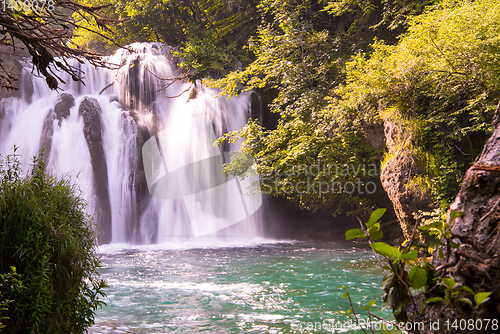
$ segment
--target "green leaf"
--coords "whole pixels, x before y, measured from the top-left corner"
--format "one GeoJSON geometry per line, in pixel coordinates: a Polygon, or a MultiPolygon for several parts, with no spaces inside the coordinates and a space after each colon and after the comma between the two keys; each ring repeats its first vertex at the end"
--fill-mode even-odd
{"type": "Polygon", "coordinates": [[[376,304],[376,301],[372,301],[374,300],[370,301],[369,302],[369,308],[371,311],[372,307],[376,304]]]}
{"type": "Polygon", "coordinates": [[[382,238],[383,238],[383,232],[379,230],[374,232],[369,236],[374,240],[378,240],[382,238]]]}
{"type": "Polygon", "coordinates": [[[445,302],[445,300],[441,297],[434,297],[430,298],[426,300],[426,304],[430,303],[445,302]]]}
{"type": "Polygon", "coordinates": [[[370,227],[368,231],[368,234],[371,235],[372,233],[380,230],[380,223],[376,223],[370,227]]]}
{"type": "Polygon", "coordinates": [[[466,298],[459,298],[458,300],[464,303],[470,305],[468,306],[473,307],[472,301],[470,299],[466,298]]]}
{"type": "Polygon", "coordinates": [[[379,254],[387,256],[392,259],[401,257],[401,253],[398,249],[387,244],[382,242],[376,242],[371,244],[371,247],[379,254]]]}
{"type": "Polygon", "coordinates": [[[345,234],[346,241],[347,240],[351,240],[355,238],[366,238],[366,236],[364,232],[360,229],[349,229],[345,234]]]}
{"type": "Polygon", "coordinates": [[[412,250],[411,252],[405,253],[400,256],[400,260],[402,260],[411,259],[416,261],[417,260],[418,252],[417,250],[412,250]]]}
{"type": "Polygon", "coordinates": [[[470,288],[466,286],[461,286],[459,287],[458,288],[458,289],[469,292],[470,293],[474,296],[476,293],[470,288]]]}
{"type": "Polygon", "coordinates": [[[425,225],[423,225],[418,227],[419,230],[426,231],[430,229],[436,229],[441,230],[443,225],[442,222],[435,222],[425,225]]]}
{"type": "Polygon", "coordinates": [[[474,299],[476,303],[476,308],[482,304],[490,299],[489,296],[490,296],[492,292],[480,292],[475,294],[474,299]]]}
{"type": "Polygon", "coordinates": [[[413,266],[415,267],[412,267],[409,273],[409,282],[411,287],[415,289],[419,289],[425,286],[427,282],[427,271],[422,268],[418,266],[413,266]]]}
{"type": "Polygon", "coordinates": [[[446,277],[442,279],[442,282],[451,289],[455,287],[456,283],[453,279],[446,277]]]}
{"type": "Polygon", "coordinates": [[[452,210],[450,212],[450,223],[452,223],[455,219],[460,217],[464,215],[463,214],[462,212],[459,212],[452,210]]]}
{"type": "Polygon", "coordinates": [[[343,289],[345,291],[343,295],[343,298],[346,299],[348,298],[349,294],[345,286],[343,285],[342,284],[341,289],[343,289]]]}
{"type": "Polygon", "coordinates": [[[370,216],[369,220],[366,225],[369,228],[374,224],[383,216],[386,211],[386,209],[384,208],[380,208],[376,210],[370,215],[370,216]]]}

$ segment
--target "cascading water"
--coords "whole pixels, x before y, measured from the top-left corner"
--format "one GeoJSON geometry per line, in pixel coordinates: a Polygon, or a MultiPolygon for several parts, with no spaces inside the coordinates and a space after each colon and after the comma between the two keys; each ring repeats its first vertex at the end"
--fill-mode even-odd
{"type": "MultiPolygon", "coordinates": [[[[228,100],[224,97],[217,97],[217,91],[179,81],[163,80],[176,77],[177,69],[169,54],[169,47],[159,44],[136,43],[110,57],[109,62],[121,66],[116,70],[96,68],[86,63],[72,63],[84,73],[85,86],[62,75],[67,84],[62,85],[63,92],[50,91],[43,79],[29,75],[30,65],[24,69],[21,87],[33,87],[21,90],[19,96],[0,100],[0,155],[11,154],[13,147],[17,145],[23,171],[28,169],[31,159],[43,149],[49,172],[59,176],[70,175],[89,204],[88,211],[95,216],[100,243],[167,244],[219,245],[223,241],[230,243],[249,241],[262,235],[258,212],[254,213],[259,205],[245,199],[241,202],[230,195],[217,196],[221,189],[199,195],[174,199],[157,198],[150,195],[151,164],[142,157],[144,143],[162,142],[159,154],[170,166],[184,166],[198,159],[209,158],[220,153],[212,145],[214,137],[206,134],[198,120],[207,120],[215,136],[241,128],[250,114],[250,92],[228,100]],[[239,206],[244,207],[246,218],[234,225],[215,219],[217,211],[232,212],[239,206]],[[199,229],[209,231],[199,234],[199,229]]],[[[195,173],[191,168],[176,177],[204,184],[213,178],[226,182],[232,181],[220,174],[220,167],[203,164],[204,169],[195,173]]],[[[238,181],[240,193],[244,192],[249,183],[238,181]]],[[[230,144],[229,151],[237,150],[239,144],[230,144]]]]}

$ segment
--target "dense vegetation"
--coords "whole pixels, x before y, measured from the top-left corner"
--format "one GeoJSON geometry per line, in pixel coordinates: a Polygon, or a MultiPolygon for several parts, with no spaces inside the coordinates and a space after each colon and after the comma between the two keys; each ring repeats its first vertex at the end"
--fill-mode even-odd
{"type": "Polygon", "coordinates": [[[159,42],[178,47],[175,55],[183,58],[181,66],[190,72],[194,79],[210,76],[220,77],[243,64],[248,64],[250,52],[242,49],[261,21],[256,8],[258,1],[218,1],[204,0],[200,1],[184,0],[155,0],[134,2],[119,0],[87,0],[83,3],[96,6],[110,3],[113,5],[102,12],[107,17],[124,21],[114,26],[114,31],[104,31],[100,33],[110,39],[105,39],[92,33],[94,29],[93,22],[88,20],[88,16],[75,16],[76,21],[87,29],[78,29],[75,43],[100,52],[110,52],[116,49],[114,42],[124,45],[134,42],[159,42]]]}
{"type": "MultiPolygon", "coordinates": [[[[350,33],[353,23],[344,35],[336,36],[331,31],[318,29],[312,23],[319,20],[304,21],[303,8],[294,7],[289,3],[262,2],[261,9],[274,17],[274,24],[262,25],[252,43],[257,59],[244,70],[233,73],[215,83],[230,95],[236,93],[236,82],[246,83],[249,88],[266,88],[274,90],[276,95],[270,106],[271,110],[281,115],[277,128],[269,131],[250,121],[240,134],[247,138],[243,150],[254,155],[258,162],[260,172],[271,177],[283,186],[288,182],[298,182],[280,170],[285,166],[306,164],[310,165],[319,159],[323,164],[352,165],[357,166],[371,163],[386,162],[405,149],[405,154],[411,154],[416,166],[408,186],[417,186],[430,193],[437,206],[448,203],[456,194],[465,171],[478,154],[491,130],[491,122],[499,96],[498,75],[498,2],[484,1],[466,2],[446,1],[430,7],[421,15],[408,16],[406,32],[398,36],[397,42],[386,33],[387,40],[375,39],[369,47],[360,43],[355,50],[348,50],[340,43],[351,38],[358,41],[355,30],[350,33]],[[380,125],[396,122],[402,132],[396,143],[401,148],[383,153],[384,146],[375,139],[386,139],[380,125]]],[[[355,212],[373,206],[381,196],[344,193],[319,197],[313,193],[287,195],[305,207],[313,209],[326,207],[333,212],[341,202],[349,205],[355,212]]],[[[331,2],[324,8],[333,15],[338,14],[333,8],[350,8],[346,2],[331,2]]],[[[382,15],[383,20],[369,26],[375,33],[381,24],[393,28],[395,24],[382,15]]],[[[362,13],[376,15],[381,5],[374,2],[362,13]]],[[[354,176],[337,173],[334,180],[345,184],[354,176]]],[[[332,175],[316,175],[316,181],[332,179],[332,175]]],[[[387,1],[384,13],[396,10],[387,1]]],[[[363,178],[364,185],[376,178],[363,178]]]]}
{"type": "Polygon", "coordinates": [[[35,159],[31,169],[26,177],[22,177],[18,161],[10,155],[0,162],[0,333],[84,333],[94,320],[94,312],[103,302],[98,298],[103,295],[104,282],[97,279],[97,270],[100,264],[96,252],[96,242],[90,219],[85,212],[83,200],[77,196],[75,187],[66,180],[59,181],[46,173],[43,161],[35,159]]]}
{"type": "MultiPolygon", "coordinates": [[[[475,159],[491,130],[490,125],[499,96],[498,75],[498,1],[351,1],[299,1],[251,0],[225,1],[155,0],[132,3],[114,0],[107,13],[112,19],[129,19],[119,24],[114,35],[105,32],[123,44],[135,41],[159,41],[175,46],[174,55],[179,57],[191,79],[205,77],[205,84],[221,88],[224,94],[233,95],[244,89],[258,89],[269,111],[279,115],[277,125],[265,128],[253,120],[239,133],[226,136],[229,141],[239,135],[247,138],[241,150],[255,157],[258,172],[263,176],[263,187],[271,194],[288,198],[307,209],[362,214],[389,203],[374,165],[384,164],[403,150],[411,155],[413,170],[407,185],[430,194],[436,206],[448,203],[458,190],[464,172],[475,159]],[[387,149],[383,129],[389,123],[399,127],[399,138],[392,149],[387,149]],[[306,172],[303,166],[321,165],[318,173],[306,172]],[[357,186],[351,193],[351,183],[357,186]]],[[[106,40],[78,31],[88,47],[103,48],[106,40]]],[[[240,159],[227,170],[236,172],[244,159],[240,159]]],[[[100,4],[105,2],[92,0],[88,4],[100,4]]]]}

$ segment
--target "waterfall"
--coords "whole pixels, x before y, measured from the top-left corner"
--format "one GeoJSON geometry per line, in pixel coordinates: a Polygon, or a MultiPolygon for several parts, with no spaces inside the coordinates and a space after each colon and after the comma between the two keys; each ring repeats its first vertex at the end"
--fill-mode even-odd
{"type": "Polygon", "coordinates": [[[118,69],[97,68],[87,63],[71,62],[83,75],[85,85],[72,81],[68,75],[59,74],[65,82],[58,92],[50,90],[42,78],[31,75],[31,66],[26,64],[22,76],[18,95],[0,100],[0,154],[4,156],[12,153],[13,146],[17,146],[22,169],[27,170],[33,157],[43,150],[48,171],[59,177],[70,177],[79,188],[83,197],[88,203],[87,212],[94,216],[99,243],[151,244],[174,245],[182,244],[199,245],[216,245],[247,242],[263,236],[259,209],[261,202],[257,176],[242,178],[224,176],[221,165],[229,159],[228,152],[238,150],[240,143],[224,145],[224,149],[213,146],[213,141],[223,133],[240,129],[252,114],[250,93],[243,93],[228,100],[217,91],[203,87],[199,81],[195,84],[170,79],[180,75],[174,59],[170,57],[170,47],[156,43],[134,43],[127,48],[119,50],[107,60],[117,65],[118,69]]]}

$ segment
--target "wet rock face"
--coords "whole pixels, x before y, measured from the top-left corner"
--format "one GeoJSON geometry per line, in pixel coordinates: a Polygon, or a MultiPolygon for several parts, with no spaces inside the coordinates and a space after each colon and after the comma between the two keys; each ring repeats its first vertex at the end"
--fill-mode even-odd
{"type": "Polygon", "coordinates": [[[134,186],[136,197],[136,221],[139,222],[141,217],[147,209],[151,199],[151,196],[147,185],[143,162],[142,153],[142,147],[144,144],[151,136],[147,126],[141,124],[137,124],[137,129],[136,146],[137,150],[136,154],[138,158],[135,168],[134,182],[134,186]]]}
{"type": "Polygon", "coordinates": [[[62,120],[70,115],[70,108],[74,106],[75,104],[75,100],[73,96],[71,94],[67,93],[63,93],[59,95],[59,99],[57,103],[56,103],[54,107],[54,110],[60,125],[62,120]]]}
{"type": "Polygon", "coordinates": [[[79,107],[79,114],[84,118],[84,127],[83,131],[89,148],[93,173],[94,183],[94,192],[97,199],[95,217],[96,224],[98,228],[98,240],[99,244],[111,243],[111,208],[109,196],[109,191],[107,165],[102,142],[102,132],[101,109],[99,103],[95,98],[85,97],[82,101],[79,107]]]}
{"type": "Polygon", "coordinates": [[[20,94],[24,100],[28,103],[31,103],[32,101],[33,96],[34,92],[33,80],[33,76],[31,72],[23,69],[20,81],[20,94]]]}
{"type": "Polygon", "coordinates": [[[138,56],[130,62],[125,80],[126,80],[127,89],[125,95],[121,96],[120,102],[127,110],[142,110],[144,109],[156,100],[156,94],[157,86],[155,83],[155,77],[151,74],[151,70],[147,68],[147,66],[142,63],[143,57],[138,56]]]}
{"type": "Polygon", "coordinates": [[[43,157],[48,158],[51,150],[52,142],[52,138],[54,130],[53,125],[55,119],[58,118],[58,125],[60,126],[63,119],[69,116],[70,112],[70,108],[75,105],[74,101],[75,101],[74,97],[68,93],[63,93],[59,95],[59,96],[54,106],[48,113],[45,119],[43,124],[40,142],[40,151],[44,150],[43,151],[43,157]]]}
{"type": "MultiPolygon", "coordinates": [[[[6,114],[4,102],[0,100],[0,130],[1,131],[2,131],[3,118],[4,119],[6,114]]],[[[2,133],[0,132],[0,134],[2,133]]]]}
{"type": "Polygon", "coordinates": [[[130,204],[123,210],[123,214],[121,218],[125,220],[125,232],[126,240],[133,243],[141,243],[140,234],[140,225],[141,217],[147,209],[151,198],[147,185],[142,157],[142,146],[151,136],[146,125],[140,121],[140,115],[135,111],[130,111],[122,114],[121,125],[123,129],[126,140],[130,141],[128,145],[128,161],[124,162],[129,164],[129,173],[127,177],[129,191],[132,196],[130,204]]]}
{"type": "Polygon", "coordinates": [[[258,120],[262,123],[262,110],[261,103],[259,95],[255,92],[252,92],[250,96],[250,118],[258,120]]]}
{"type": "Polygon", "coordinates": [[[4,118],[6,113],[5,111],[5,107],[3,103],[0,103],[0,122],[1,122],[3,118],[4,118]]]}
{"type": "Polygon", "coordinates": [[[52,108],[48,113],[44,121],[41,134],[39,147],[40,152],[43,152],[43,158],[47,161],[50,154],[52,144],[53,132],[54,132],[53,123],[55,119],[55,114],[52,108]]]}

